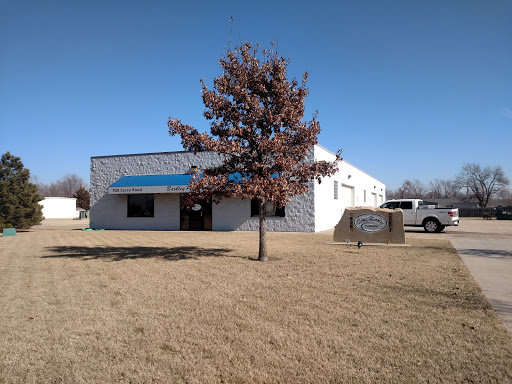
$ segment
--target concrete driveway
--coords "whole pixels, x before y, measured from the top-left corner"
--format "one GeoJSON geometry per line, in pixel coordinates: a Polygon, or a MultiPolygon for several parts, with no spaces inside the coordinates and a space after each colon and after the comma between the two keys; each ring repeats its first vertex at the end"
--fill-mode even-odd
{"type": "Polygon", "coordinates": [[[508,331],[512,334],[512,220],[488,220],[468,218],[462,218],[459,227],[447,227],[443,233],[431,234],[424,232],[422,228],[405,228],[406,238],[436,238],[450,240],[493,307],[502,320],[508,331]]]}

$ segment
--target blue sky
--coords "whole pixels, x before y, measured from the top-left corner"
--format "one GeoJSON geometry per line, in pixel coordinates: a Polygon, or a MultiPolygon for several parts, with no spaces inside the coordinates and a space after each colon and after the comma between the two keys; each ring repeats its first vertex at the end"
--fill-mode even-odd
{"type": "Polygon", "coordinates": [[[317,1],[313,2],[245,1],[192,1],[70,0],[54,1],[0,0],[0,154],[8,151],[21,158],[27,168],[43,182],[49,183],[68,173],[75,173],[89,181],[90,156],[182,150],[179,137],[168,137],[167,120],[171,115],[205,132],[208,128],[203,112],[199,81],[203,76],[209,86],[220,73],[218,62],[231,36],[232,45],[247,40],[268,46],[271,41],[277,41],[280,55],[291,59],[289,76],[300,78],[305,71],[309,72],[306,118],[310,119],[316,109],[322,129],[318,143],[333,151],[342,148],[345,159],[385,183],[388,188],[396,188],[407,178],[425,181],[454,177],[464,163],[475,162],[484,165],[501,165],[512,181],[512,0],[366,1],[317,1]]]}

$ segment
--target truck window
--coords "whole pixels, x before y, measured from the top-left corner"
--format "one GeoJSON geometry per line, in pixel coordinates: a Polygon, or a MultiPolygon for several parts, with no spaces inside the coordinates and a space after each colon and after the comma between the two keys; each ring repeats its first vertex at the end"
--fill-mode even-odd
{"type": "Polygon", "coordinates": [[[397,202],[388,202],[386,203],[382,205],[381,204],[381,208],[394,209],[398,207],[399,203],[397,202]]]}
{"type": "Polygon", "coordinates": [[[404,201],[400,202],[400,208],[404,210],[405,209],[413,209],[413,205],[411,201],[404,201]]]}

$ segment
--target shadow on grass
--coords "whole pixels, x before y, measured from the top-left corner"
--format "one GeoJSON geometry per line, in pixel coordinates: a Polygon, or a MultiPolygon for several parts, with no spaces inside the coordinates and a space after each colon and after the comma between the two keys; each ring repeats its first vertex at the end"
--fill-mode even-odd
{"type": "Polygon", "coordinates": [[[491,305],[483,295],[478,292],[466,292],[457,288],[443,290],[419,286],[399,285],[379,284],[380,288],[389,292],[391,296],[401,297],[404,302],[410,300],[416,303],[420,303],[426,307],[430,306],[444,308],[442,307],[456,306],[465,310],[487,310],[492,309],[491,305]]]}
{"type": "Polygon", "coordinates": [[[233,250],[225,248],[204,248],[193,246],[186,246],[169,248],[163,247],[113,247],[109,246],[97,247],[63,246],[47,247],[47,250],[54,254],[41,257],[43,258],[65,258],[85,260],[93,260],[116,261],[139,259],[159,259],[171,261],[188,260],[196,260],[203,257],[243,257],[239,256],[228,255],[233,250]]]}

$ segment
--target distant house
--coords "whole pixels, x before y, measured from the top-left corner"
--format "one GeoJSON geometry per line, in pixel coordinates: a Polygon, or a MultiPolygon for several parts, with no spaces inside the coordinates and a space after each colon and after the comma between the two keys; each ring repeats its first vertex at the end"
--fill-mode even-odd
{"type": "Polygon", "coordinates": [[[42,207],[43,216],[47,219],[72,219],[77,217],[76,198],[56,197],[46,197],[38,203],[43,206],[42,207]]]}
{"type": "Polygon", "coordinates": [[[428,201],[424,201],[425,203],[434,204],[438,206],[438,208],[471,208],[469,209],[479,208],[479,206],[477,202],[461,202],[460,200],[452,199],[428,199],[428,201]]]}

